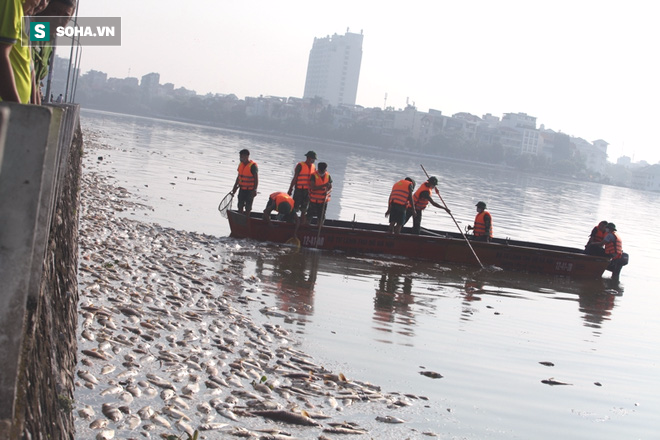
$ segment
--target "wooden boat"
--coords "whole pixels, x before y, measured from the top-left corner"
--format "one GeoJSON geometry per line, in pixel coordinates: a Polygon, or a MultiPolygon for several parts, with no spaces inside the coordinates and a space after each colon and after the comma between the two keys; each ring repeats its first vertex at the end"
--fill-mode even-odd
{"type": "MultiPolygon", "coordinates": [[[[326,220],[320,232],[316,225],[301,226],[297,233],[301,246],[305,247],[359,254],[374,254],[404,257],[414,259],[479,267],[479,263],[461,234],[442,231],[423,229],[420,235],[410,234],[410,228],[404,228],[399,235],[389,234],[387,225],[335,220],[326,220]]],[[[600,278],[609,265],[609,258],[584,254],[582,249],[496,238],[489,243],[471,240],[472,247],[484,266],[495,266],[507,271],[564,276],[574,278],[600,278]]],[[[232,210],[227,211],[232,237],[279,243],[285,243],[294,237],[295,224],[278,221],[272,215],[270,223],[263,219],[261,213],[253,213],[249,216],[232,210]]]]}

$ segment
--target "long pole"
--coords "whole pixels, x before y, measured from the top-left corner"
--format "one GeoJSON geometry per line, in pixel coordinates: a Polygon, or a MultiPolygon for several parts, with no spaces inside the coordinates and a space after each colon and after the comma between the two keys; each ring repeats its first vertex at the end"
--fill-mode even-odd
{"type": "MultiPolygon", "coordinates": [[[[447,206],[439,192],[436,185],[434,188],[437,195],[443,204],[446,209],[447,209],[450,216],[454,222],[473,254],[475,258],[483,270],[484,266],[478,257],[472,246],[470,242],[463,232],[458,223],[454,217],[448,209],[447,206]]],[[[429,175],[422,164],[419,164],[427,177],[427,179],[431,177],[429,175]]]]}
{"type": "Polygon", "coordinates": [[[315,243],[315,247],[318,248],[320,237],[322,227],[324,220],[324,218],[328,201],[327,200],[327,195],[329,194],[326,194],[325,202],[324,203],[321,214],[318,220],[319,223],[318,226],[317,238],[315,243]]]}

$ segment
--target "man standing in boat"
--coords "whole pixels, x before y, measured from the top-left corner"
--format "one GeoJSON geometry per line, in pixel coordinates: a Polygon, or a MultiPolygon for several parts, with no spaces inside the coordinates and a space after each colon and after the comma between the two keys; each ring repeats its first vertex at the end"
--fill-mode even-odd
{"type": "Polygon", "coordinates": [[[414,205],[413,196],[413,191],[415,186],[415,182],[409,176],[404,179],[399,181],[393,185],[391,193],[389,197],[388,206],[385,216],[389,216],[389,233],[399,234],[406,219],[406,206],[411,205],[411,215],[415,216],[416,212],[414,205]]]}
{"type": "Polygon", "coordinates": [[[309,195],[311,175],[315,172],[315,168],[314,163],[317,158],[315,151],[308,151],[305,155],[307,160],[296,165],[295,171],[288,192],[288,196],[293,193],[294,207],[294,212],[300,211],[301,215],[301,223],[306,224],[306,218],[309,201],[309,195]],[[293,191],[295,186],[295,192],[293,191]]]}
{"type": "Polygon", "coordinates": [[[413,234],[420,234],[422,216],[422,212],[430,202],[435,207],[445,210],[447,213],[451,213],[449,209],[433,201],[431,197],[431,190],[437,186],[438,182],[437,178],[435,176],[431,176],[428,180],[421,185],[413,195],[413,205],[408,205],[404,225],[412,215],[413,219],[413,234]],[[413,212],[412,206],[414,206],[414,210],[413,212]]]}
{"type": "Polygon", "coordinates": [[[280,221],[292,221],[296,219],[296,215],[293,210],[294,206],[294,201],[292,197],[286,193],[282,192],[275,192],[270,195],[266,206],[263,212],[263,218],[268,223],[270,223],[270,215],[272,211],[277,211],[278,214],[276,219],[280,221]]]}
{"type": "Polygon", "coordinates": [[[309,197],[310,201],[308,212],[308,216],[310,220],[314,217],[318,217],[318,224],[321,226],[325,218],[325,213],[330,197],[330,192],[332,188],[332,179],[330,175],[327,171],[327,163],[321,161],[318,165],[317,170],[311,175],[310,190],[309,197]]]}
{"type": "Polygon", "coordinates": [[[473,227],[468,224],[468,230],[473,230],[474,238],[480,241],[490,242],[493,236],[492,229],[492,216],[486,209],[486,203],[480,200],[476,205],[477,213],[473,227]]]}
{"type": "Polygon", "coordinates": [[[258,184],[258,168],[256,162],[249,159],[250,153],[248,149],[244,149],[239,152],[240,163],[238,167],[238,175],[231,193],[235,195],[236,189],[240,188],[238,196],[238,212],[242,212],[245,211],[248,216],[251,211],[254,198],[256,196],[258,184]]]}

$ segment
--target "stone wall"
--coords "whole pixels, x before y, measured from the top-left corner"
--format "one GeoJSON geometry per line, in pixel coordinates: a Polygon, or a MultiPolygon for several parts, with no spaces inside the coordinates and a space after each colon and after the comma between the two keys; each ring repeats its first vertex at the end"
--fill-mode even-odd
{"type": "MultiPolygon", "coordinates": [[[[78,290],[77,285],[79,187],[83,146],[77,106],[60,106],[65,116],[59,126],[57,157],[55,161],[55,173],[51,190],[51,203],[40,202],[49,208],[47,215],[39,215],[39,219],[48,218],[50,223],[45,226],[45,252],[33,251],[38,257],[45,256],[41,262],[38,258],[25,271],[36,268],[37,276],[29,276],[28,284],[35,289],[26,296],[17,371],[12,411],[0,421],[0,439],[74,439],[73,403],[74,373],[76,364],[77,342],[76,337],[78,290]]],[[[12,402],[4,396],[0,404],[5,415],[12,402]]]]}

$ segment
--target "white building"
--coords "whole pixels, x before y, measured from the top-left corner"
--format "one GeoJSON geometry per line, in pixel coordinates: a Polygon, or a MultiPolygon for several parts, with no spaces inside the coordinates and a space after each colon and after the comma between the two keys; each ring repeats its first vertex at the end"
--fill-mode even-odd
{"type": "Polygon", "coordinates": [[[363,34],[350,33],[348,31],[342,36],[337,34],[323,38],[315,38],[309,57],[305,88],[303,98],[311,99],[319,96],[335,107],[342,104],[355,105],[361,64],[363,34]]]}
{"type": "Polygon", "coordinates": [[[640,169],[633,172],[632,181],[633,187],[644,190],[660,192],[660,164],[655,164],[640,169]]]}
{"type": "Polygon", "coordinates": [[[506,113],[503,116],[499,126],[501,143],[504,148],[517,154],[521,154],[538,155],[542,149],[542,140],[539,132],[536,126],[536,117],[530,116],[525,113],[506,113]]]}

